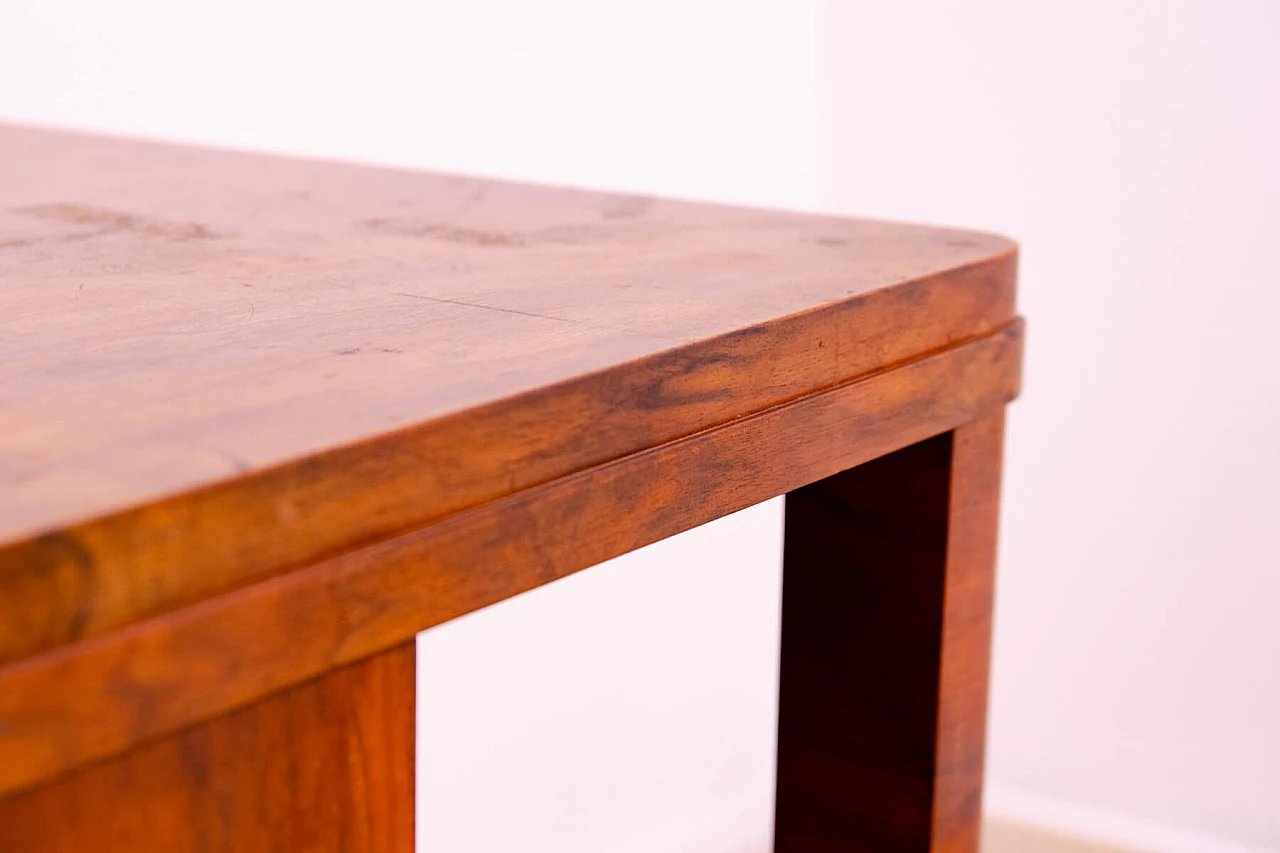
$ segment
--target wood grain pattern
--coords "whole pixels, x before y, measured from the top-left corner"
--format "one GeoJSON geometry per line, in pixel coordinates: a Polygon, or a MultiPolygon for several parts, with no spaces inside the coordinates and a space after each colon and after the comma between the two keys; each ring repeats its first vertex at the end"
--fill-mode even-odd
{"type": "Polygon", "coordinates": [[[776,850],[791,853],[810,851],[977,853],[980,820],[996,520],[1003,421],[1001,412],[789,493],[786,508],[776,850]]]}
{"type": "Polygon", "coordinates": [[[149,849],[169,853],[275,853],[280,850],[313,853],[408,853],[414,844],[414,645],[409,643],[126,755],[86,769],[34,792],[0,801],[0,853],[132,853],[149,849]]]}
{"type": "Polygon", "coordinates": [[[979,850],[997,536],[1005,418],[1004,409],[954,431],[948,528],[946,593],[943,612],[932,819],[932,850],[941,853],[975,853],[979,850]]]}
{"type": "Polygon", "coordinates": [[[0,127],[0,662],[16,660],[165,612],[529,487],[679,438],[1001,327],[1013,317],[1014,247],[1003,238],[944,229],[748,210],[0,127]]]}
{"type": "Polygon", "coordinates": [[[411,638],[415,632],[887,453],[997,410],[1018,393],[1022,326],[1015,325],[902,365],[520,493],[414,531],[219,597],[0,668],[0,774],[0,792],[15,790],[260,696],[411,638]]]}
{"type": "Polygon", "coordinates": [[[1014,311],[1015,246],[1001,237],[944,229],[658,200],[0,126],[0,850],[407,850],[412,843],[413,634],[783,492],[788,503],[778,834],[779,849],[973,851],[980,794],[1001,411],[1019,390],[1023,326],[1014,311]]]}

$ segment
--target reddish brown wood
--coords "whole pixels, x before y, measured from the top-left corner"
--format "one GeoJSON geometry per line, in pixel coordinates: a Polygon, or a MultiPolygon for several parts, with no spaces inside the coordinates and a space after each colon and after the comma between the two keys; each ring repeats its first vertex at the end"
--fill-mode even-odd
{"type": "Polygon", "coordinates": [[[1018,392],[1022,328],[1015,326],[860,381],[852,382],[498,501],[433,525],[205,602],[41,655],[0,670],[0,751],[10,760],[0,765],[0,792],[27,786],[62,770],[258,698],[265,693],[403,641],[421,630],[826,476],[1000,408],[1018,392]]]}
{"type": "Polygon", "coordinates": [[[996,519],[1003,415],[999,413],[789,493],[786,508],[776,845],[777,851],[877,851],[974,853],[978,850],[996,519]]]}
{"type": "Polygon", "coordinates": [[[0,801],[0,852],[5,853],[133,853],[150,850],[181,853],[308,851],[314,853],[407,853],[414,844],[414,646],[410,643],[293,688],[264,701],[58,781],[34,792],[0,801]]]}
{"type": "Polygon", "coordinates": [[[1000,484],[1003,457],[1004,411],[999,412],[955,430],[953,438],[946,591],[943,613],[932,825],[933,850],[943,853],[975,853],[979,846],[997,536],[1000,484]]]}
{"type": "Polygon", "coordinates": [[[662,443],[1000,327],[1013,317],[1014,246],[1002,238],[952,230],[700,205],[0,127],[0,606],[0,663],[94,634],[320,559],[328,554],[662,443]]]}
{"type": "Polygon", "coordinates": [[[791,491],[779,844],[932,843],[934,850],[970,851],[979,787],[999,411],[1018,392],[1022,327],[1013,310],[1015,247],[1001,237],[942,229],[712,206],[0,127],[0,833],[16,849],[402,849],[408,842],[406,741],[413,633],[772,496],[791,491]],[[827,498],[923,534],[919,540],[880,527],[840,573],[826,571],[849,531],[819,511],[827,498]],[[856,654],[823,596],[852,585],[883,606],[858,617],[890,666],[856,654]],[[822,682],[843,666],[866,683],[822,682]],[[888,462],[839,473],[920,441],[888,462]]]}

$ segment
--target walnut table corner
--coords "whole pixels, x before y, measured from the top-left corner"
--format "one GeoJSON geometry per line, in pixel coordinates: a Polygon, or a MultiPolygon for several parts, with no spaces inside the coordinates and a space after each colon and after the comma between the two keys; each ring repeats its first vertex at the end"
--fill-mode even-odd
{"type": "Polygon", "coordinates": [[[415,633],[779,494],[786,496],[776,838],[778,851],[976,851],[979,822],[1003,411],[1019,390],[1022,326],[1014,307],[1016,247],[1004,238],[980,233],[598,193],[0,126],[0,851],[411,851],[413,843],[415,633]]]}

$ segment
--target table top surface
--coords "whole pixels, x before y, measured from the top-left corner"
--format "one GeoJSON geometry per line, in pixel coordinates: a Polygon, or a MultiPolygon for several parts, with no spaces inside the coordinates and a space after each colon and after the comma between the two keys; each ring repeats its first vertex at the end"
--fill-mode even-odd
{"type": "Polygon", "coordinates": [[[571,379],[1011,252],[1003,237],[942,229],[686,203],[0,126],[0,543],[13,541],[571,379]]]}

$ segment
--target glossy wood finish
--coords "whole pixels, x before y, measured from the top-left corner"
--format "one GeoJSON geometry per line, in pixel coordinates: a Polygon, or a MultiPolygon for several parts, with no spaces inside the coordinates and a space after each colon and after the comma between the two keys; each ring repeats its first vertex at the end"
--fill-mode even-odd
{"type": "Polygon", "coordinates": [[[1014,312],[1015,247],[1001,237],[935,228],[749,210],[0,127],[0,849],[405,849],[411,841],[412,640],[414,633],[778,494],[789,493],[779,843],[787,849],[971,849],[980,781],[1000,413],[1019,390],[1023,325],[1014,312]],[[831,608],[838,597],[856,590],[858,622],[831,608]],[[848,513],[892,522],[867,532],[848,522],[848,513]]]}
{"type": "Polygon", "coordinates": [[[859,381],[852,382],[512,496],[441,522],[133,626],[62,648],[0,671],[0,749],[10,760],[0,766],[0,792],[23,787],[84,760],[93,759],[233,707],[346,662],[405,641],[419,631],[665,537],[790,490],[999,409],[1018,392],[1022,329],[1015,326],[859,381]]]}
{"type": "Polygon", "coordinates": [[[977,853],[979,837],[997,510],[1004,414],[998,413],[791,492],[786,505],[776,847],[779,853],[834,851],[893,853],[977,853]]]}
{"type": "Polygon", "coordinates": [[[1002,238],[943,229],[737,209],[0,127],[0,573],[0,661],[14,660],[288,570],[324,556],[688,434],[1001,327],[1013,318],[1014,246],[1002,238]]]}
{"type": "Polygon", "coordinates": [[[407,853],[414,848],[414,816],[415,656],[412,642],[279,694],[267,700],[78,773],[28,794],[0,801],[0,850],[4,853],[132,853],[151,850],[169,853],[273,853],[292,850],[313,853],[407,853]]]}

